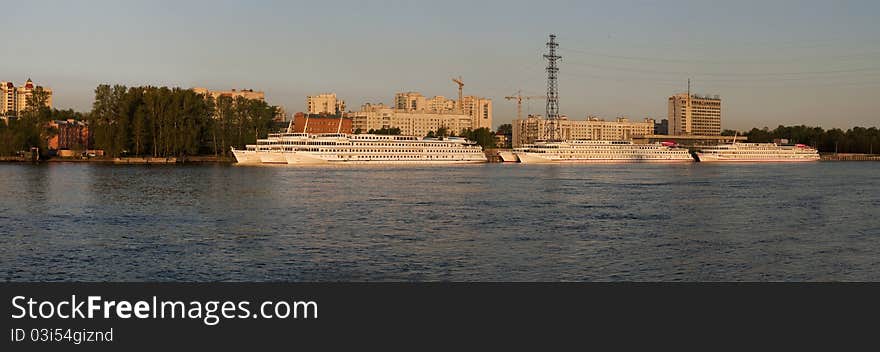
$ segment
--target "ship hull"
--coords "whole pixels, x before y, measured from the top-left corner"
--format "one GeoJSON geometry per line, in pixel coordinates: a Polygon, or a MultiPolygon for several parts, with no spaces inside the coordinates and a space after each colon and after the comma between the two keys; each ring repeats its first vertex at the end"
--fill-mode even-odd
{"type": "Polygon", "coordinates": [[[407,159],[376,158],[370,159],[356,159],[344,156],[330,154],[318,155],[301,152],[244,151],[236,151],[234,153],[238,162],[244,165],[283,165],[296,166],[300,165],[304,166],[311,165],[356,165],[379,164],[402,165],[439,164],[468,164],[487,163],[486,157],[480,158],[449,158],[448,160],[411,158],[407,159]]]}
{"type": "Polygon", "coordinates": [[[613,163],[685,163],[692,162],[695,160],[689,156],[686,158],[619,158],[615,159],[609,158],[604,159],[600,158],[582,158],[562,159],[550,158],[532,153],[517,153],[516,155],[521,163],[547,163],[570,164],[590,164],[613,163]]]}
{"type": "Polygon", "coordinates": [[[259,156],[256,151],[246,150],[239,150],[233,149],[232,151],[237,163],[241,165],[257,165],[262,163],[259,156]]]}
{"type": "Polygon", "coordinates": [[[261,151],[257,152],[262,164],[289,164],[285,156],[286,153],[279,151],[261,151]]]}
{"type": "Polygon", "coordinates": [[[716,162],[727,163],[738,162],[761,163],[761,162],[774,163],[809,162],[813,162],[821,160],[818,156],[802,157],[778,157],[756,158],[749,157],[741,158],[728,158],[712,154],[700,153],[696,153],[699,162],[716,162]]]}

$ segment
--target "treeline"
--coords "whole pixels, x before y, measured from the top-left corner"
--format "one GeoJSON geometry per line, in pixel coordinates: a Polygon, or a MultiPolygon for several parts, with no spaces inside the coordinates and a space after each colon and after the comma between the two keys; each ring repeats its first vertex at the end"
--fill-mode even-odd
{"type": "Polygon", "coordinates": [[[161,87],[134,87],[101,85],[96,88],[93,108],[88,118],[89,126],[93,134],[95,148],[104,150],[105,154],[113,157],[127,155],[148,155],[156,157],[178,157],[204,154],[227,155],[231,146],[241,147],[265,137],[271,128],[277,107],[269,106],[265,101],[222,96],[215,100],[210,96],[200,95],[189,89],[161,87]]]}
{"type": "Polygon", "coordinates": [[[6,118],[6,123],[0,122],[0,155],[13,155],[37,146],[45,156],[47,149],[47,140],[58,132],[48,126],[50,121],[71,119],[87,121],[93,140],[92,149],[104,149],[105,154],[112,157],[129,156],[179,157],[189,155],[229,155],[231,146],[239,147],[254,143],[257,138],[264,138],[272,128],[277,108],[263,101],[236,97],[221,96],[217,99],[199,94],[190,89],[159,87],[135,87],[100,85],[95,89],[95,98],[91,112],[84,114],[69,110],[59,110],[46,107],[47,95],[38,89],[29,100],[30,108],[17,117],[6,118]]]}
{"type": "Polygon", "coordinates": [[[826,130],[820,127],[814,127],[802,125],[798,126],[785,126],[781,125],[772,130],[766,127],[762,129],[754,128],[744,133],[726,129],[722,134],[729,135],[739,134],[748,137],[748,141],[760,143],[771,142],[775,139],[788,139],[790,143],[798,143],[808,145],[816,148],[821,152],[834,153],[832,152],[847,153],[880,153],[880,130],[875,127],[868,128],[860,127],[854,127],[845,131],[837,128],[826,130]]]}

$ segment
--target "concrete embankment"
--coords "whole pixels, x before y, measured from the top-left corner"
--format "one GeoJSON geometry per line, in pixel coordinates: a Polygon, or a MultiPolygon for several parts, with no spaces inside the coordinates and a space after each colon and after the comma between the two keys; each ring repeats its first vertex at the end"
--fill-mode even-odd
{"type": "Polygon", "coordinates": [[[866,154],[844,153],[831,153],[827,154],[823,154],[820,156],[822,161],[880,161],[880,154],[866,154]]]}
{"type": "Polygon", "coordinates": [[[498,152],[508,151],[511,151],[511,149],[485,149],[484,152],[489,162],[495,162],[499,163],[504,161],[502,159],[498,152]]]}
{"type": "Polygon", "coordinates": [[[167,158],[145,157],[124,157],[122,158],[114,158],[112,162],[119,164],[172,164],[177,163],[177,158],[167,158]]]}
{"type": "Polygon", "coordinates": [[[174,157],[131,157],[117,158],[113,159],[113,163],[126,164],[166,164],[189,163],[230,163],[234,162],[234,159],[228,157],[206,156],[185,156],[180,158],[174,157]]]}
{"type": "Polygon", "coordinates": [[[29,158],[17,156],[0,156],[0,162],[42,162],[65,163],[94,163],[117,164],[177,164],[210,163],[233,163],[234,159],[230,157],[204,156],[188,156],[179,158],[175,157],[130,157],[108,158],[97,157],[91,158],[57,157],[50,157],[37,160],[33,160],[29,158]]]}

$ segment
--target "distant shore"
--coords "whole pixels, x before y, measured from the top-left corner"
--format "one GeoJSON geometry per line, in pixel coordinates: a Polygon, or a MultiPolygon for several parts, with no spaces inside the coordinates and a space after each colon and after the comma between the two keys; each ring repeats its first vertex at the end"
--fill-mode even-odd
{"type": "MultiPolygon", "coordinates": [[[[109,158],[70,158],[52,157],[39,160],[35,162],[67,163],[91,163],[114,164],[201,164],[206,163],[229,164],[235,162],[234,158],[230,157],[206,156],[187,156],[183,158],[169,157],[170,158],[159,157],[131,157],[109,158]]],[[[17,156],[11,157],[0,157],[0,162],[13,162],[17,163],[30,162],[34,162],[31,158],[17,156]]]]}
{"type": "MultiPolygon", "coordinates": [[[[192,164],[205,164],[209,163],[224,164],[231,164],[236,162],[232,157],[205,156],[188,156],[184,158],[142,157],[102,158],[89,158],[85,159],[77,158],[68,158],[52,157],[35,161],[40,163],[44,162],[59,163],[91,163],[114,164],[148,164],[153,165],[192,164]]],[[[835,153],[825,153],[820,155],[822,161],[880,161],[880,154],[835,153]]],[[[30,158],[15,156],[0,156],[0,162],[19,163],[34,162],[30,158]]],[[[500,158],[497,157],[498,148],[487,152],[487,156],[490,162],[500,162],[500,158]]]]}
{"type": "Polygon", "coordinates": [[[821,154],[820,157],[822,161],[880,161],[880,154],[868,154],[846,153],[829,153],[825,154],[821,154]]]}

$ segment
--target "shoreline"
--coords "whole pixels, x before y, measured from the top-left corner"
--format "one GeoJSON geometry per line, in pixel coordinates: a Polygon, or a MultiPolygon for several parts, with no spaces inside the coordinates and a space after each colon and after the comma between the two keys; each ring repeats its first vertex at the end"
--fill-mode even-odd
{"type": "Polygon", "coordinates": [[[848,153],[829,153],[827,154],[820,154],[820,161],[880,161],[880,154],[870,154],[848,153]]]}
{"type": "Polygon", "coordinates": [[[79,158],[67,158],[53,157],[34,161],[34,160],[24,157],[0,157],[0,163],[90,163],[107,164],[130,165],[134,164],[155,165],[170,165],[193,164],[235,164],[234,158],[228,157],[202,156],[190,156],[182,159],[172,157],[168,158],[158,157],[135,157],[113,158],[89,158],[85,159],[79,158]]]}
{"type": "MultiPolygon", "coordinates": [[[[112,158],[90,158],[86,159],[53,157],[35,161],[26,157],[0,157],[0,163],[90,163],[124,165],[175,165],[198,164],[235,164],[234,158],[230,157],[202,156],[190,156],[180,159],[173,157],[134,157],[112,158]]],[[[880,154],[830,153],[830,154],[820,154],[820,162],[863,161],[880,161],[880,154]]],[[[488,163],[501,163],[500,159],[497,155],[497,149],[487,153],[488,163]]]]}

